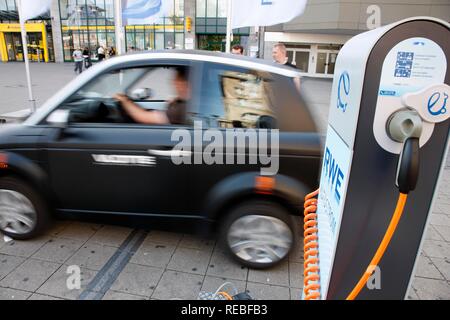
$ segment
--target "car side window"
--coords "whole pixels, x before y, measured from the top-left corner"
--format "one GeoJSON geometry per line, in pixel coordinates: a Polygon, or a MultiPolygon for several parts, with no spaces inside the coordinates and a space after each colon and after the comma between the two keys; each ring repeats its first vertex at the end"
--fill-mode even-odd
{"type": "Polygon", "coordinates": [[[200,116],[207,127],[234,128],[260,128],[273,129],[277,128],[276,113],[273,107],[271,89],[272,91],[270,76],[264,74],[241,68],[235,68],[212,64],[208,64],[204,69],[200,102],[200,116]]]}
{"type": "MultiPolygon", "coordinates": [[[[117,94],[126,94],[133,104],[145,111],[151,112],[155,111],[164,114],[169,110],[174,111],[170,104],[177,99],[177,93],[175,81],[176,71],[181,66],[163,65],[156,66],[129,68],[114,70],[97,76],[76,92],[62,104],[59,108],[69,110],[69,122],[72,124],[95,123],[114,123],[118,124],[125,123],[129,123],[140,124],[130,117],[121,105],[114,97],[117,94]]],[[[188,101],[183,106],[183,112],[187,112],[188,101]]],[[[186,126],[191,122],[186,120],[186,126]]],[[[180,103],[176,106],[179,107],[180,103]]]]}

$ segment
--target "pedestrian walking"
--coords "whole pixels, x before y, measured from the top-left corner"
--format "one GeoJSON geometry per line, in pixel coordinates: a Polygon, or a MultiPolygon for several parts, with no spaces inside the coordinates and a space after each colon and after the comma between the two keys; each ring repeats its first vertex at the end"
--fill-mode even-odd
{"type": "Polygon", "coordinates": [[[82,50],[81,52],[80,48],[77,48],[73,53],[73,58],[75,62],[75,67],[74,72],[77,73],[77,71],[81,74],[83,70],[83,62],[84,60],[82,50]]]}
{"type": "Polygon", "coordinates": [[[109,54],[110,57],[112,57],[116,55],[116,53],[114,47],[110,47],[109,54]]]}
{"type": "Polygon", "coordinates": [[[97,51],[98,57],[98,61],[103,61],[101,60],[105,59],[105,48],[104,50],[103,46],[99,46],[98,50],[97,51]]]}
{"type": "Polygon", "coordinates": [[[92,63],[90,55],[90,51],[89,51],[88,47],[85,47],[83,51],[84,64],[85,68],[86,69],[87,69],[92,66],[92,63]]]}

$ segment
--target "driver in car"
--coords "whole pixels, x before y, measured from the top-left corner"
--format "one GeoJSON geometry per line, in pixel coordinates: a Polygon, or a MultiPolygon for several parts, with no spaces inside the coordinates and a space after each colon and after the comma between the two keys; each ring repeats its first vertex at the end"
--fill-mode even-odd
{"type": "Polygon", "coordinates": [[[188,79],[189,75],[189,71],[187,67],[177,67],[175,76],[173,80],[173,84],[177,97],[170,102],[166,111],[154,110],[150,111],[142,108],[136,104],[125,94],[117,94],[113,97],[120,102],[125,111],[135,122],[143,124],[158,124],[162,125],[167,124],[182,125],[186,123],[186,115],[187,103],[190,98],[190,88],[188,79]]]}

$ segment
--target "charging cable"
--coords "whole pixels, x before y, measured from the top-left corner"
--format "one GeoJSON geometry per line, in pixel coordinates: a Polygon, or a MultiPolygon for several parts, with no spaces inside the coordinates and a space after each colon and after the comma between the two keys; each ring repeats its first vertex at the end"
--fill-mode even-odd
{"type": "Polygon", "coordinates": [[[419,170],[419,140],[422,130],[422,119],[416,111],[409,110],[402,110],[392,115],[387,124],[387,131],[392,140],[403,143],[403,148],[399,158],[397,169],[396,184],[400,192],[395,210],[385,234],[375,254],[366,270],[354,288],[345,300],[353,300],[357,297],[380,262],[383,257],[396,230],[403,213],[409,192],[415,189],[417,182],[419,170]]]}

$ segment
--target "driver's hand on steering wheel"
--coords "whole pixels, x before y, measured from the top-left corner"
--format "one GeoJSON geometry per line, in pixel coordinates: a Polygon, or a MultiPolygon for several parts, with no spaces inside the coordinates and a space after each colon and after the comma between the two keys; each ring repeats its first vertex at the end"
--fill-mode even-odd
{"type": "Polygon", "coordinates": [[[124,94],[118,93],[113,96],[113,98],[117,100],[121,103],[123,103],[131,100],[129,98],[128,96],[124,94]]]}

